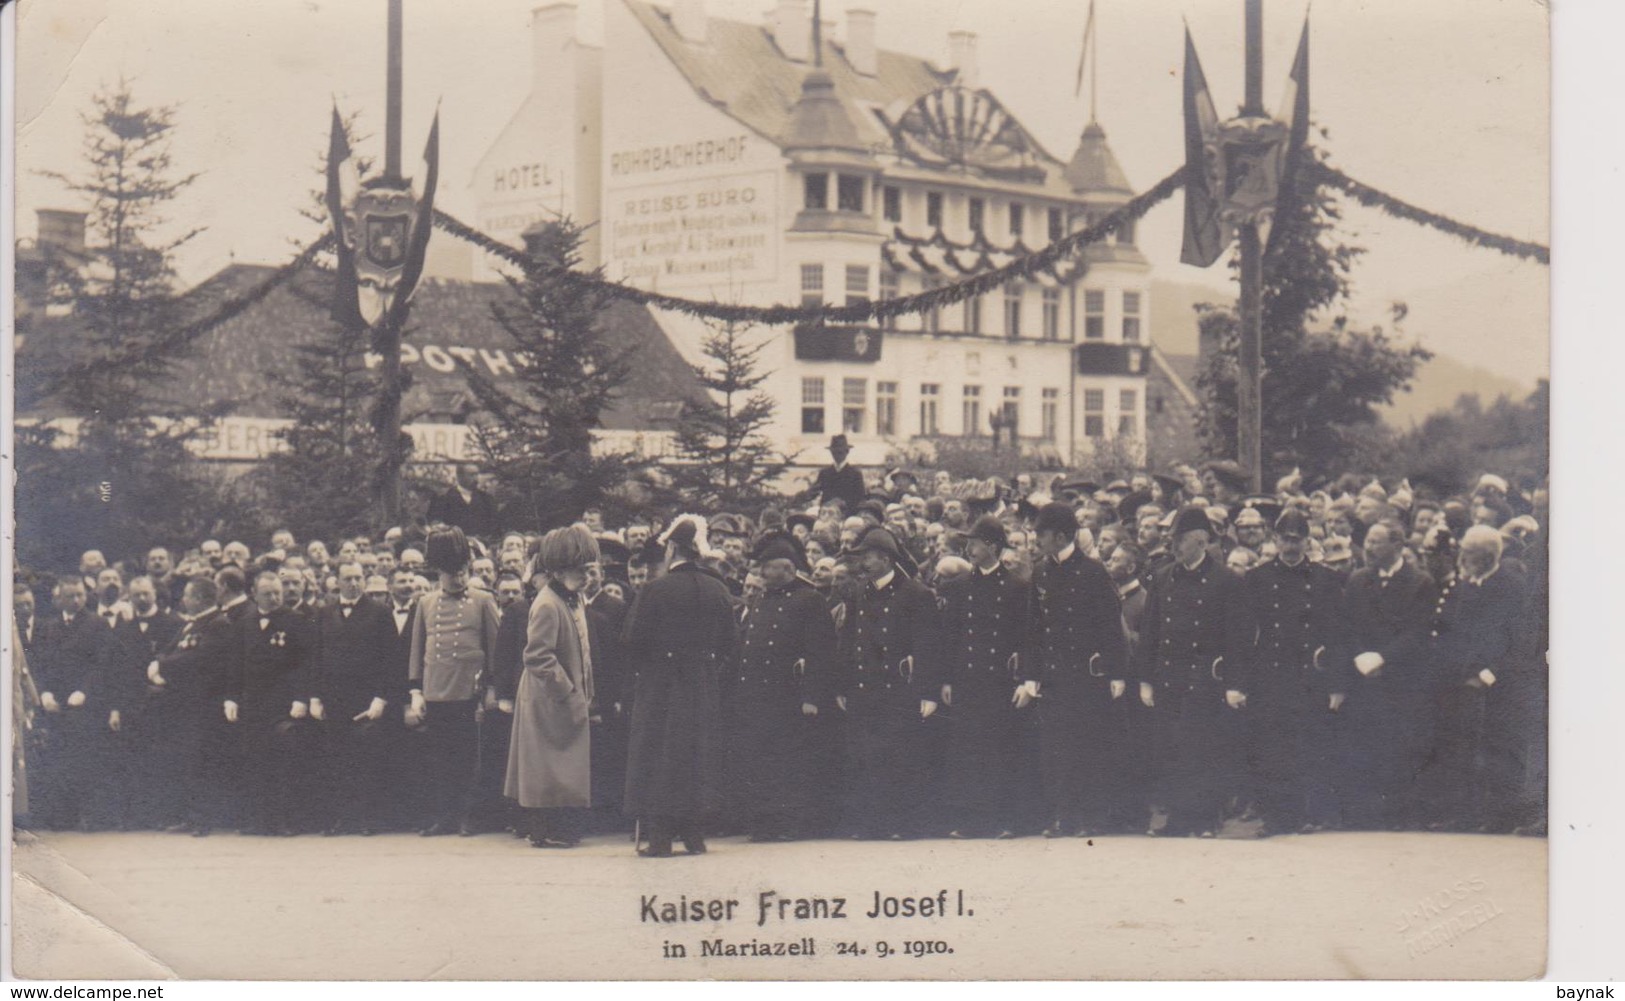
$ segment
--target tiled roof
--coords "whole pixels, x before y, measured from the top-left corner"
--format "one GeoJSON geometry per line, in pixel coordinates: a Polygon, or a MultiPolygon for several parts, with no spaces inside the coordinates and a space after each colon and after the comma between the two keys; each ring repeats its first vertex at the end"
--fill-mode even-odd
{"type": "Polygon", "coordinates": [[[1064,172],[1064,177],[1073,190],[1080,194],[1112,193],[1130,197],[1134,192],[1107,141],[1103,128],[1097,122],[1090,122],[1080,137],[1079,145],[1064,172]]]}
{"type": "MultiPolygon", "coordinates": [[[[282,391],[265,377],[267,372],[294,370],[298,347],[330,328],[325,306],[329,277],[307,270],[240,315],[200,337],[173,383],[199,403],[230,402],[235,416],[283,417],[275,399],[282,391]]],[[[651,315],[641,306],[613,302],[601,315],[603,335],[611,349],[635,352],[630,379],[603,417],[606,429],[634,431],[667,428],[685,401],[703,405],[707,395],[651,315]]],[[[421,351],[432,345],[441,349],[434,359],[449,362],[453,348],[492,352],[514,350],[512,338],[494,318],[492,306],[516,308],[520,301],[507,284],[428,279],[421,283],[414,298],[404,343],[421,351]]],[[[402,406],[406,419],[444,419],[468,391],[460,370],[440,371],[423,358],[408,367],[414,382],[402,406]]],[[[255,288],[275,272],[271,267],[234,263],[199,285],[187,298],[200,303],[216,304],[255,288]]],[[[72,350],[73,323],[47,320],[30,333],[30,348],[43,351],[72,350]]],[[[20,375],[26,374],[28,352],[19,352],[20,375]]]]}

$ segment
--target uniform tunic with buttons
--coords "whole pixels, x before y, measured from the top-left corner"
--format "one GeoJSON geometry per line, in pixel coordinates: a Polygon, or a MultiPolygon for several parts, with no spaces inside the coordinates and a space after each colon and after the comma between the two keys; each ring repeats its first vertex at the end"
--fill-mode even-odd
{"type": "Polygon", "coordinates": [[[1244,783],[1245,711],[1227,707],[1225,692],[1250,689],[1247,672],[1252,636],[1245,601],[1243,580],[1209,551],[1194,569],[1177,562],[1160,569],[1153,579],[1142,624],[1135,669],[1139,681],[1152,683],[1156,705],[1152,718],[1153,767],[1158,776],[1153,801],[1168,808],[1171,827],[1210,830],[1216,826],[1220,808],[1244,783]]]}
{"type": "Polygon", "coordinates": [[[495,600],[490,594],[470,588],[455,594],[442,591],[431,591],[419,600],[412,625],[413,633],[409,667],[411,687],[421,689],[427,702],[449,702],[475,699],[478,680],[490,670],[496,649],[501,616],[495,600]]]}
{"type": "Polygon", "coordinates": [[[899,833],[913,824],[928,773],[921,743],[924,733],[919,703],[939,700],[942,678],[938,649],[940,623],[935,597],[924,585],[895,570],[884,588],[864,583],[849,604],[845,622],[847,661],[838,689],[847,701],[849,772],[852,788],[851,819],[861,829],[880,828],[872,833],[899,833]]]}
{"type": "Polygon", "coordinates": [[[1111,680],[1124,678],[1127,648],[1118,589],[1103,566],[1075,547],[1064,559],[1042,558],[1034,568],[1032,595],[1035,650],[1023,672],[1023,680],[1038,681],[1040,697],[1036,709],[1039,717],[1040,775],[1050,822],[1059,822],[1064,829],[1101,824],[1116,795],[1123,742],[1123,722],[1112,713],[1111,680]]]}
{"type": "Polygon", "coordinates": [[[728,681],[729,787],[749,823],[791,823],[810,807],[812,749],[808,746],[813,722],[802,715],[802,704],[812,704],[827,712],[836,656],[836,630],[823,598],[811,585],[797,578],[785,587],[769,589],[744,616],[737,669],[728,681]]]}
{"type": "Polygon", "coordinates": [[[961,818],[982,819],[1001,828],[1010,828],[1010,801],[1017,784],[1019,723],[1011,696],[1022,674],[1022,663],[1032,657],[1031,603],[1030,586],[997,564],[991,571],[974,570],[968,577],[942,589],[944,682],[952,687],[951,724],[948,735],[944,795],[961,818]]]}

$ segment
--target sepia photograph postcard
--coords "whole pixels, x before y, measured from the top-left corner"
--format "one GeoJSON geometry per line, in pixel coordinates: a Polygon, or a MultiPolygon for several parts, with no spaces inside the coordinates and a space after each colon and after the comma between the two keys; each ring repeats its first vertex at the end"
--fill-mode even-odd
{"type": "Polygon", "coordinates": [[[1544,3],[1473,0],[966,0],[18,0],[12,102],[5,630],[10,881],[6,976],[28,981],[1532,980],[1548,966],[1551,12],[1544,3]]]}

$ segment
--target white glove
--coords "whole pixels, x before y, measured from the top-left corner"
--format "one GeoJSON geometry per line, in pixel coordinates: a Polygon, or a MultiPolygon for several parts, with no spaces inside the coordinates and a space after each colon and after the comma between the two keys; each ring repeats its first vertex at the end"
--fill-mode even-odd
{"type": "Polygon", "coordinates": [[[1362,676],[1371,676],[1383,666],[1385,662],[1381,654],[1367,651],[1358,655],[1354,658],[1355,666],[1362,676]]]}
{"type": "Polygon", "coordinates": [[[316,720],[321,721],[325,719],[325,710],[321,699],[313,697],[309,703],[309,711],[312,718],[316,720]]]}
{"type": "Polygon", "coordinates": [[[369,708],[352,717],[352,722],[359,722],[363,720],[371,720],[375,721],[381,718],[387,704],[386,700],[375,696],[371,701],[369,708]]]}
{"type": "Polygon", "coordinates": [[[1028,680],[1017,686],[1012,697],[1017,709],[1024,709],[1038,698],[1038,682],[1034,680],[1028,680]]]}
{"type": "Polygon", "coordinates": [[[1238,690],[1227,690],[1225,694],[1226,704],[1233,709],[1239,709],[1244,707],[1246,703],[1246,695],[1238,690]]]}
{"type": "Polygon", "coordinates": [[[486,710],[498,709],[498,701],[495,688],[488,686],[485,691],[483,706],[486,710]]]}
{"type": "Polygon", "coordinates": [[[1110,680],[1109,687],[1111,696],[1114,700],[1123,696],[1126,691],[1126,681],[1119,679],[1110,680]]]}
{"type": "Polygon", "coordinates": [[[236,702],[227,699],[224,703],[224,714],[227,721],[233,723],[238,722],[238,706],[236,702]]]}
{"type": "Polygon", "coordinates": [[[68,696],[67,706],[71,708],[78,708],[84,705],[86,698],[85,694],[81,691],[75,691],[68,696]]]}
{"type": "Polygon", "coordinates": [[[847,701],[845,695],[836,695],[836,702],[837,706],[841,711],[845,712],[847,708],[847,701]]]}
{"type": "Polygon", "coordinates": [[[938,703],[934,701],[922,699],[920,703],[920,711],[922,719],[929,718],[937,709],[938,703]]]}
{"type": "Polygon", "coordinates": [[[420,718],[426,716],[426,701],[421,690],[412,690],[410,694],[411,702],[411,713],[420,718]]]}
{"type": "Polygon", "coordinates": [[[1346,694],[1339,692],[1330,693],[1329,704],[1330,711],[1335,712],[1339,711],[1346,698],[1346,694]]]}
{"type": "Polygon", "coordinates": [[[944,684],[941,689],[941,702],[945,705],[951,706],[952,702],[952,688],[950,684],[944,684]]]}
{"type": "Polygon", "coordinates": [[[514,701],[510,699],[500,699],[497,703],[497,709],[504,714],[512,714],[514,710],[514,701]]]}
{"type": "Polygon", "coordinates": [[[162,686],[166,684],[166,680],[161,676],[159,662],[155,660],[148,665],[147,672],[147,676],[150,683],[157,686],[162,686]]]}
{"type": "Polygon", "coordinates": [[[40,699],[42,707],[46,712],[55,713],[60,711],[60,707],[52,692],[47,691],[41,694],[40,699]]]}
{"type": "Polygon", "coordinates": [[[1154,690],[1152,684],[1145,682],[1141,682],[1139,688],[1139,694],[1140,700],[1145,707],[1150,708],[1154,707],[1154,690]]]}
{"type": "Polygon", "coordinates": [[[1494,685],[1496,681],[1496,675],[1489,669],[1487,668],[1480,671],[1477,676],[1486,688],[1494,685]]]}
{"type": "Polygon", "coordinates": [[[304,719],[308,713],[308,707],[306,702],[296,700],[291,704],[290,717],[294,719],[304,719]]]}
{"type": "Polygon", "coordinates": [[[121,724],[121,715],[119,710],[115,709],[110,712],[108,724],[110,730],[116,732],[120,730],[121,724]]]}
{"type": "Polygon", "coordinates": [[[814,717],[818,715],[818,707],[812,703],[803,703],[801,709],[803,716],[814,717]]]}

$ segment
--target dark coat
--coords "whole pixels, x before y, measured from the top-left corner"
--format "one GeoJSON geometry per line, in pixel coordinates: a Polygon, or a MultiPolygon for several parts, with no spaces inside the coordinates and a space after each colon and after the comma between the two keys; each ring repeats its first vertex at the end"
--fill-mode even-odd
{"type": "Polygon", "coordinates": [[[529,602],[516,601],[503,610],[497,636],[497,640],[487,684],[494,689],[498,700],[513,700],[516,696],[520,673],[523,667],[523,654],[526,642],[529,613],[529,602]]]}
{"type": "Polygon", "coordinates": [[[369,708],[374,697],[395,703],[400,688],[392,674],[392,652],[396,637],[391,614],[374,601],[363,598],[356,603],[352,612],[345,617],[340,603],[321,609],[314,617],[317,644],[311,694],[321,699],[329,719],[347,723],[355,715],[369,708]]]}
{"type": "Polygon", "coordinates": [[[728,785],[746,811],[782,814],[806,809],[810,803],[811,723],[801,714],[804,703],[824,707],[831,701],[830,685],[835,671],[837,644],[835,626],[820,593],[799,578],[786,587],[770,589],[744,614],[738,663],[727,684],[728,785]]]}
{"type": "Polygon", "coordinates": [[[1345,631],[1341,670],[1346,691],[1352,701],[1381,690],[1396,696],[1424,693],[1429,685],[1424,673],[1431,617],[1436,605],[1437,590],[1433,577],[1407,563],[1385,581],[1374,568],[1362,568],[1347,579],[1344,601],[1345,631]],[[1379,652],[1385,661],[1380,673],[1370,677],[1359,675],[1352,658],[1364,652],[1379,652]]]}
{"type": "Polygon", "coordinates": [[[99,660],[101,646],[107,627],[91,609],[85,609],[67,621],[61,612],[54,612],[40,616],[35,628],[35,660],[29,663],[38,689],[42,694],[51,693],[62,704],[73,691],[80,691],[92,680],[99,660]]]}
{"type": "Polygon", "coordinates": [[[162,694],[157,697],[179,708],[202,710],[212,717],[219,713],[221,701],[228,697],[230,685],[230,665],[236,655],[237,635],[225,612],[214,609],[184,624],[166,649],[158,653],[159,672],[165,682],[162,694]]]}
{"type": "Polygon", "coordinates": [[[1160,569],[1153,578],[1142,623],[1135,673],[1139,680],[1202,688],[1247,690],[1252,635],[1245,603],[1243,579],[1209,553],[1193,571],[1176,562],[1160,569]]]}
{"type": "Polygon", "coordinates": [[[884,591],[862,584],[848,603],[842,647],[850,652],[835,690],[849,700],[877,698],[877,692],[900,693],[901,701],[938,700],[943,677],[940,650],[940,621],[936,601],[930,589],[898,570],[884,591]]]}
{"type": "Polygon", "coordinates": [[[857,505],[863,501],[867,494],[862,473],[857,467],[849,464],[837,470],[833,465],[820,470],[811,489],[825,502],[839,498],[845,505],[845,513],[850,516],[855,513],[857,505]]]}
{"type": "Polygon", "coordinates": [[[157,610],[150,617],[121,620],[103,641],[93,693],[103,708],[121,710],[125,715],[140,708],[146,701],[147,667],[162,651],[166,650],[180,633],[183,624],[179,617],[157,610]]]}
{"type": "Polygon", "coordinates": [[[1125,677],[1127,649],[1118,590],[1103,566],[1077,548],[1063,563],[1045,557],[1035,563],[1032,589],[1034,632],[1034,653],[1021,679],[1038,681],[1045,698],[1088,692],[1092,699],[1108,698],[1107,681],[1125,677]]]}
{"type": "Polygon", "coordinates": [[[1432,616],[1428,659],[1436,688],[1446,688],[1463,684],[1487,668],[1496,676],[1496,689],[1504,682],[1510,687],[1526,683],[1534,661],[1533,644],[1536,622],[1528,606],[1528,592],[1523,578],[1502,567],[1481,583],[1474,583],[1455,577],[1441,589],[1432,616]]]}
{"type": "Polygon", "coordinates": [[[394,685],[395,699],[406,700],[412,685],[409,679],[411,649],[417,611],[414,602],[404,620],[404,624],[398,628],[393,598],[383,605],[386,620],[395,632],[390,649],[390,660],[389,675],[394,685]]]}
{"type": "Polygon", "coordinates": [[[1343,607],[1344,578],[1336,572],[1305,559],[1292,568],[1274,558],[1253,568],[1242,578],[1246,609],[1254,634],[1249,671],[1252,687],[1259,692],[1311,691],[1320,694],[1343,690],[1344,678],[1341,668],[1345,623],[1343,607]]]}
{"type": "Polygon", "coordinates": [[[630,815],[690,817],[719,809],[722,801],[721,707],[718,684],[722,672],[731,669],[737,643],[735,617],[727,589],[716,576],[691,563],[682,563],[644,587],[626,621],[624,654],[637,675],[623,810],[630,815]]]}
{"type": "Polygon", "coordinates": [[[308,701],[312,691],[312,667],[314,659],[314,637],[308,617],[283,607],[262,615],[255,609],[242,616],[235,628],[235,650],[228,677],[228,698],[239,705],[240,718],[246,721],[276,721],[287,717],[294,701],[308,701]],[[262,629],[261,619],[269,620],[262,629]]]}
{"type": "Polygon", "coordinates": [[[497,507],[490,495],[478,489],[471,490],[471,500],[465,502],[457,488],[453,486],[430,501],[426,517],[428,524],[440,523],[458,527],[471,537],[492,538],[500,533],[501,527],[497,507]]]}
{"type": "Polygon", "coordinates": [[[1019,718],[1011,699],[1022,672],[1022,663],[1032,658],[1033,631],[1030,624],[1034,611],[1030,585],[999,565],[988,573],[974,569],[968,577],[944,588],[941,597],[943,682],[951,687],[950,721],[945,760],[944,797],[967,818],[978,819],[987,811],[995,811],[1000,828],[1013,827],[1008,809],[1018,773],[1019,718]]]}

